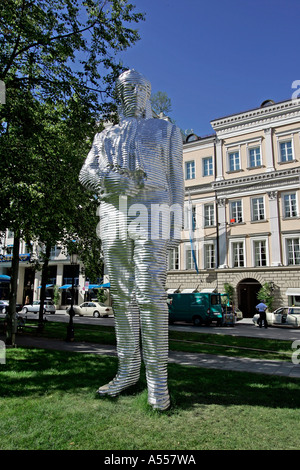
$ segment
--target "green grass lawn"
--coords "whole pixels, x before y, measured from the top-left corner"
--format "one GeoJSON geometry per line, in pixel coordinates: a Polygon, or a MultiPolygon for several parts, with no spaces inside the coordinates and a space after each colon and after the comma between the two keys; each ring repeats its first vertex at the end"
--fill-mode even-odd
{"type": "MultiPolygon", "coordinates": [[[[169,333],[169,346],[171,350],[205,353],[262,359],[272,359],[284,361],[291,361],[291,355],[293,351],[291,347],[291,341],[286,341],[273,339],[255,338],[205,333],[178,331],[171,330],[169,333]]],[[[79,324],[75,324],[75,341],[85,341],[106,344],[115,344],[115,334],[114,327],[98,325],[79,324]]],[[[45,328],[42,336],[53,338],[65,339],[67,325],[63,323],[49,321],[45,323],[45,328]]],[[[25,331],[26,335],[31,332],[25,331]]],[[[36,334],[34,331],[30,334],[36,334]]]]}
{"type": "MultiPolygon", "coordinates": [[[[145,376],[143,368],[139,383],[116,398],[97,398],[95,392],[97,388],[113,378],[117,369],[117,358],[97,355],[18,347],[6,350],[6,364],[0,364],[0,408],[1,412],[0,429],[1,440],[0,449],[5,450],[67,450],[163,450],[167,451],[194,450],[245,450],[300,449],[300,380],[282,377],[218,370],[212,370],[169,364],[169,384],[172,406],[167,412],[159,413],[148,406],[145,376]]],[[[206,333],[170,331],[170,349],[188,351],[282,360],[291,360],[291,342],[206,333]]],[[[115,335],[113,327],[83,325],[75,324],[75,340],[115,345],[115,335]]],[[[42,335],[64,340],[66,336],[66,324],[47,322],[42,335]]],[[[20,335],[37,333],[24,331],[20,335]]]]}
{"type": "Polygon", "coordinates": [[[159,450],[270,449],[300,449],[300,380],[218,370],[210,370],[171,364],[169,368],[169,383],[172,405],[169,411],[162,413],[152,410],[147,404],[146,384],[143,370],[139,384],[115,398],[96,398],[95,390],[112,378],[117,368],[117,359],[112,357],[38,349],[7,349],[6,364],[0,365],[0,407],[1,411],[0,430],[2,450],[38,450],[66,449],[99,450],[159,450]]]}

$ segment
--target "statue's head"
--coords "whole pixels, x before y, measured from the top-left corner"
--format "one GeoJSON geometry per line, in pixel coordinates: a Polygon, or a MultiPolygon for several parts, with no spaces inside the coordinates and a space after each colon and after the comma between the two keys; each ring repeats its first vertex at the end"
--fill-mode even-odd
{"type": "Polygon", "coordinates": [[[122,73],[117,80],[116,89],[120,105],[120,114],[125,117],[139,117],[148,118],[152,117],[150,101],[151,91],[151,84],[145,77],[134,69],[130,69],[122,73]]]}

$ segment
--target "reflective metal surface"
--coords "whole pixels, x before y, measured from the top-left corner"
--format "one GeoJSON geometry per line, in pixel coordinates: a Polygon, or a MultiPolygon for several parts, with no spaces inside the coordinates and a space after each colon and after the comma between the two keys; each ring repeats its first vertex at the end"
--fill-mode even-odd
{"type": "Polygon", "coordinates": [[[167,375],[168,349],[168,312],[165,287],[167,264],[167,249],[174,247],[179,243],[182,224],[184,193],[182,159],[182,140],[180,130],[167,120],[152,118],[150,103],[151,86],[147,79],[133,69],[120,75],[116,86],[120,104],[120,123],[96,135],[91,149],[80,174],[80,180],[83,185],[99,193],[101,198],[99,213],[100,217],[100,236],[109,277],[114,311],[119,365],[117,375],[110,383],[99,388],[98,394],[114,396],[139,381],[141,358],[141,347],[146,370],[149,403],[155,408],[165,411],[170,404],[167,375]]]}

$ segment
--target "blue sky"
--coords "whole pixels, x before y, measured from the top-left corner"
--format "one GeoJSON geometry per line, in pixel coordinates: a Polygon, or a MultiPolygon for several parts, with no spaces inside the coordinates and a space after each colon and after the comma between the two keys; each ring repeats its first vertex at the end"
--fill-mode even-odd
{"type": "Polygon", "coordinates": [[[299,55],[300,47],[300,0],[132,0],[138,11],[146,12],[146,20],[137,25],[142,40],[120,56],[126,66],[137,69],[151,81],[152,92],[165,91],[172,101],[172,111],[170,115],[182,129],[193,129],[196,134],[203,136],[213,133],[210,121],[217,118],[258,107],[265,99],[272,99],[277,102],[290,99],[295,91],[292,87],[293,82],[300,79],[299,55]]]}

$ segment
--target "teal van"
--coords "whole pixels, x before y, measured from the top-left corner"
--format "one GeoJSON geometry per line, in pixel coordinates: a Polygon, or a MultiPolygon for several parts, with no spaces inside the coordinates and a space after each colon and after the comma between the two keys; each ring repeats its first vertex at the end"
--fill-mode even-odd
{"type": "Polygon", "coordinates": [[[203,293],[186,293],[168,294],[169,322],[172,323],[178,321],[191,322],[196,326],[205,325],[209,325],[212,323],[216,323],[218,327],[222,325],[222,311],[221,298],[219,293],[203,293]]]}

